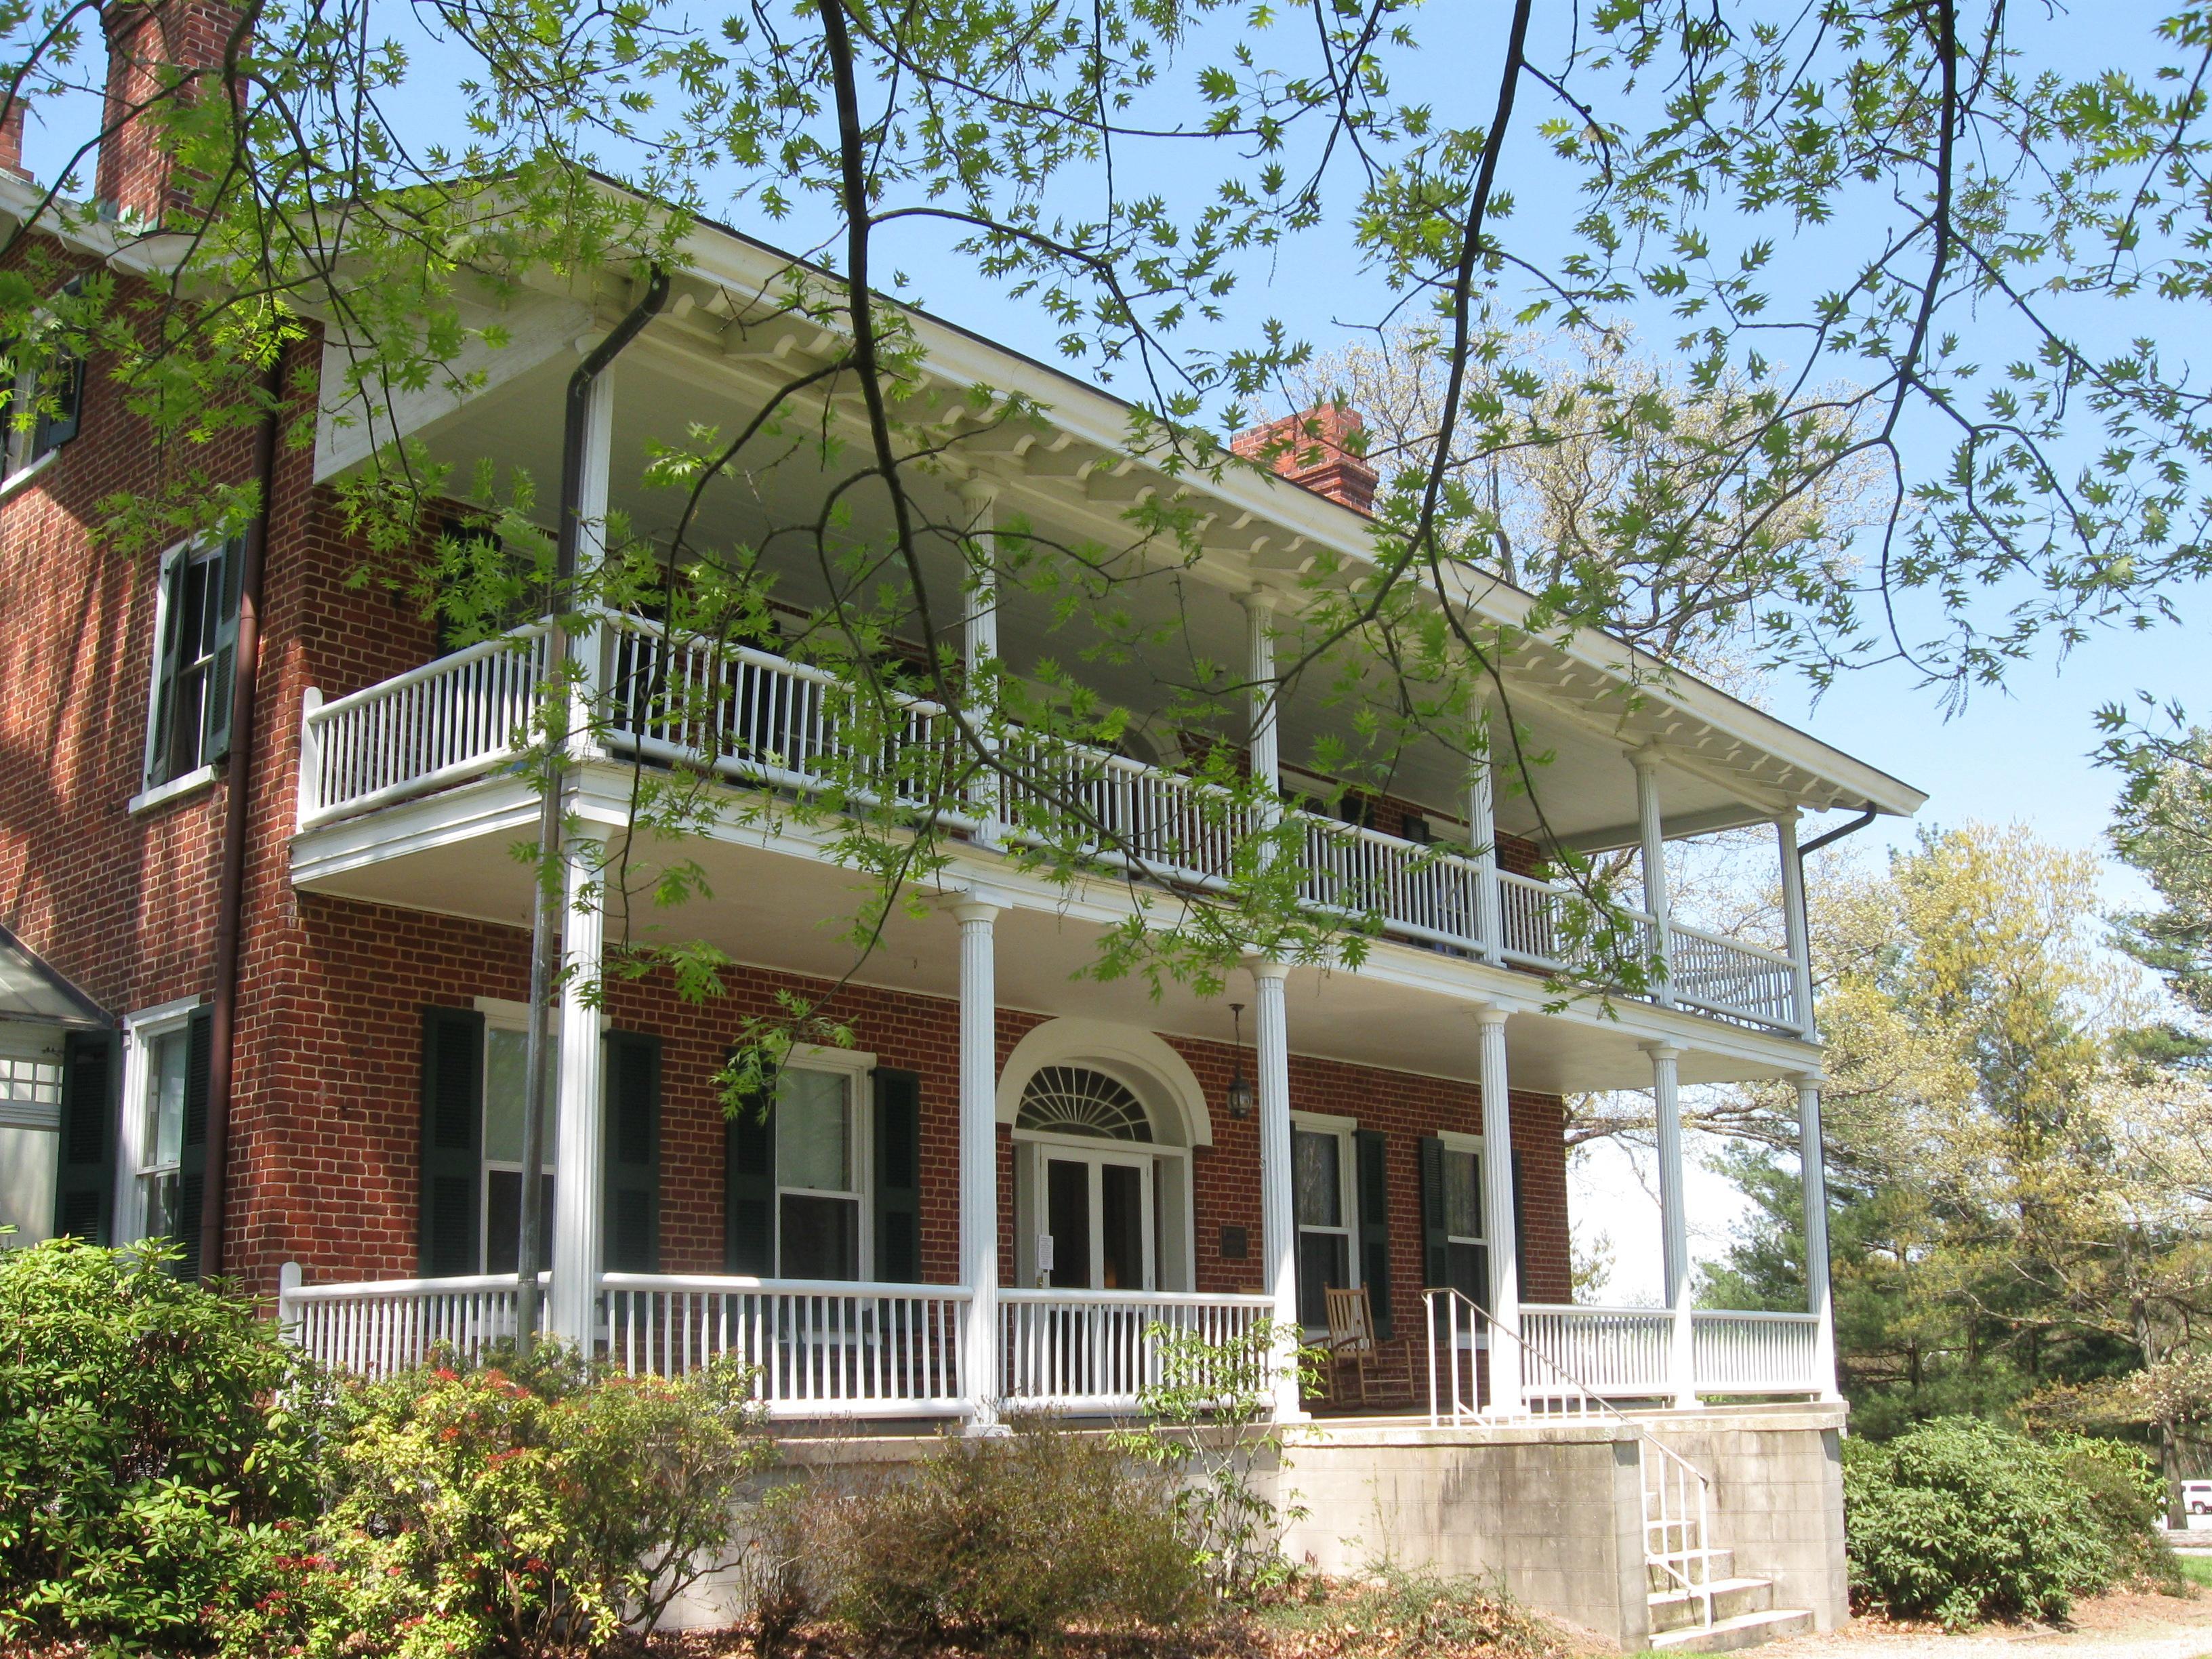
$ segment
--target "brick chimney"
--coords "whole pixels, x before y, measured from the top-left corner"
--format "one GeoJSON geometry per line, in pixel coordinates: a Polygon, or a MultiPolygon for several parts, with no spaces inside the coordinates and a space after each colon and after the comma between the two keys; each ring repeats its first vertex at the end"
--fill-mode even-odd
{"type": "Polygon", "coordinates": [[[161,149],[155,124],[135,117],[169,84],[196,71],[208,71],[181,95],[188,100],[217,81],[232,35],[243,15],[241,9],[221,0],[109,0],[101,13],[108,53],[103,133],[95,173],[95,195],[104,209],[118,216],[134,214],[157,223],[189,206],[189,191],[172,185],[170,159],[161,149]]]}
{"type": "Polygon", "coordinates": [[[20,95],[9,100],[4,115],[0,115],[0,172],[27,181],[31,180],[33,176],[21,162],[27,104],[20,95]]]}
{"type": "Polygon", "coordinates": [[[1370,513],[1379,476],[1358,452],[1364,422],[1356,410],[1342,404],[1319,404],[1298,415],[1284,417],[1236,435],[1231,448],[1240,456],[1272,467],[1279,476],[1363,514],[1370,513]]]}

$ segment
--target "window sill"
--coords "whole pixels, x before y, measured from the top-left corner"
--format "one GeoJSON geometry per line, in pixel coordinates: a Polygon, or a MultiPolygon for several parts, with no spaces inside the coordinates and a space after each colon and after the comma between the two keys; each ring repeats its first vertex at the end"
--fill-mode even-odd
{"type": "Polygon", "coordinates": [[[201,793],[212,786],[218,775],[218,769],[214,764],[206,764],[161,784],[152,787],[131,798],[126,810],[134,816],[149,811],[179,799],[201,793]]]}
{"type": "Polygon", "coordinates": [[[3,501],[27,486],[54,462],[61,450],[57,447],[0,481],[0,501],[3,501]]]}

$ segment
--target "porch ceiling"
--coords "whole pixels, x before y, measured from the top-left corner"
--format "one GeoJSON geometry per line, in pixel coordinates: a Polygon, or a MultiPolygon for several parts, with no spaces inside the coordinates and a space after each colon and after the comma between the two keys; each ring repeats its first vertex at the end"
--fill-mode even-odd
{"type": "MultiPolygon", "coordinates": [[[[1297,1054],[1432,1076],[1472,1079],[1478,1066],[1474,1002],[1492,996],[1513,1009],[1506,1030],[1514,1086],[1555,1093],[1650,1086],[1650,1064],[1640,1045],[1662,1039],[1683,1046],[1682,1082],[1721,1082],[1783,1076],[1815,1063],[1812,1048],[1688,1014],[1623,1002],[1609,1012],[1593,1003],[1547,1013],[1540,981],[1383,941],[1359,969],[1299,968],[1289,979],[1290,1047],[1297,1054]]],[[[957,998],[957,924],[942,905],[892,917],[865,962],[839,934],[866,891],[848,871],[755,835],[750,842],[701,838],[682,849],[702,866],[710,890],[673,913],[656,913],[643,897],[628,915],[610,915],[608,939],[705,939],[740,963],[830,979],[849,974],[860,982],[950,1000],[957,998]]],[[[308,833],[295,843],[295,878],[302,890],[522,928],[529,925],[529,874],[509,849],[534,830],[536,802],[520,785],[478,786],[379,813],[373,843],[358,821],[308,833]]],[[[1039,1013],[1111,1020],[1155,1031],[1228,1042],[1235,1031],[1229,1001],[1253,1002],[1250,981],[1240,972],[1213,998],[1170,981],[1157,995],[1140,976],[1106,981],[1082,976],[1120,906],[1112,888],[1056,907],[1038,895],[1012,904],[997,920],[997,978],[1001,1004],[1039,1013]]]]}

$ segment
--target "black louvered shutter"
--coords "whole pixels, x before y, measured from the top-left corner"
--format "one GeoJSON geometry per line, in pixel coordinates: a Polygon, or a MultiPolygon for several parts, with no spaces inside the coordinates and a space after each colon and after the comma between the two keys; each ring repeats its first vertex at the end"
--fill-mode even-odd
{"type": "Polygon", "coordinates": [[[636,1033],[611,1030],[605,1037],[607,1094],[604,1262],[608,1272],[657,1273],[660,1139],[661,1048],[659,1037],[636,1033]]]}
{"type": "Polygon", "coordinates": [[[217,623],[214,651],[208,667],[204,701],[204,741],[199,759],[203,765],[227,757],[230,748],[232,710],[243,557],[242,541],[233,538],[216,556],[216,566],[207,574],[217,607],[217,623]]]}
{"type": "Polygon", "coordinates": [[[65,1036],[60,1110],[60,1129],[53,1232],[103,1246],[112,1243],[116,1146],[119,1119],[120,1063],[118,1044],[112,1033],[72,1033],[65,1036]]]}
{"type": "Polygon", "coordinates": [[[1393,1332],[1388,1215],[1388,1178],[1386,1142],[1381,1131],[1361,1129],[1354,1133],[1358,1181],[1359,1261],[1363,1283],[1366,1285],[1378,1335],[1387,1340],[1393,1332]]]}
{"type": "Polygon", "coordinates": [[[483,1018],[475,1011],[430,1006],[424,1009],[419,1231],[421,1272],[425,1278],[470,1275],[480,1271],[479,1249],[483,1018]]]}
{"type": "Polygon", "coordinates": [[[880,1067],[872,1073],[875,1118],[874,1201],[875,1276],[880,1282],[912,1283],[921,1281],[921,1078],[914,1072],[880,1067]]]}
{"type": "Polygon", "coordinates": [[[730,1273],[767,1277],[775,1273],[775,1131],[773,1091],[746,1100],[726,1122],[725,1218],[725,1267],[730,1273]]]}
{"type": "Polygon", "coordinates": [[[195,1279],[200,1274],[199,1249],[205,1196],[212,1026],[211,1010],[201,1006],[190,1016],[183,1116],[179,1148],[174,1243],[183,1250],[173,1269],[179,1278],[195,1279]]]}

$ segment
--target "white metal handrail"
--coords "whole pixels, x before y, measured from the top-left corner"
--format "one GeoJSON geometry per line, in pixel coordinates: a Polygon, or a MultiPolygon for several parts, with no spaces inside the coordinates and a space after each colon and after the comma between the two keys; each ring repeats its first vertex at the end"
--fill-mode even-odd
{"type": "Polygon", "coordinates": [[[772,1417],[912,1416],[956,1413],[969,1405],[960,1371],[961,1342],[973,1296],[965,1286],[834,1280],[766,1279],[745,1276],[609,1273],[603,1274],[603,1322],[610,1359],[629,1372],[679,1376],[727,1356],[754,1369],[757,1395],[772,1417]]]}
{"type": "Polygon", "coordinates": [[[1038,1410],[1124,1411],[1136,1407],[1142,1390],[1164,1380],[1161,1347],[1152,1333],[1155,1325],[1192,1334],[1210,1345],[1224,1346],[1247,1337],[1273,1314],[1273,1302],[1267,1296],[1124,1291],[1011,1289],[1001,1291],[1002,1391],[1010,1407],[1038,1410]]]}
{"type": "Polygon", "coordinates": [[[1638,1447],[1647,1566],[1658,1569],[1675,1591],[1688,1597],[1698,1610],[1700,1627],[1710,1628],[1714,1622],[1710,1543],[1711,1478],[1659,1440],[1646,1425],[1629,1418],[1598,1392],[1523,1339],[1522,1333],[1490,1319],[1480,1305],[1454,1287],[1425,1288],[1431,1425],[1440,1427],[1447,1413],[1455,1425],[1481,1414],[1472,1374],[1473,1334],[1478,1327],[1489,1336],[1493,1356],[1502,1338],[1513,1343],[1522,1362],[1532,1362],[1540,1374],[1532,1381],[1523,1366],[1522,1395],[1553,1402],[1546,1415],[1600,1416],[1636,1437],[1638,1447]],[[1439,1330],[1449,1394],[1439,1386],[1439,1330]],[[1463,1387],[1462,1355],[1470,1358],[1463,1387]]]}
{"type": "MultiPolygon", "coordinates": [[[[1083,745],[1017,730],[996,740],[1003,769],[953,787],[972,769],[954,715],[926,698],[892,698],[881,733],[855,740],[852,690],[836,674],[746,646],[672,639],[657,622],[606,612],[585,653],[585,676],[609,747],[660,763],[696,765],[735,782],[921,812],[984,840],[1031,845],[1070,842],[1088,856],[1172,882],[1216,889],[1233,878],[1238,851],[1265,827],[1251,805],[1198,780],[1083,745]]],[[[548,675],[542,624],[460,651],[325,705],[311,701],[302,729],[300,827],[304,830],[449,786],[510,764],[526,744],[548,675]]],[[[1601,973],[1606,947],[1648,961],[1657,957],[1657,922],[1640,910],[1614,913],[1626,936],[1606,938],[1603,915],[1580,893],[1444,850],[1295,811],[1285,816],[1302,830],[1300,899],[1319,909],[1377,918],[1386,933],[1473,957],[1485,956],[1485,884],[1496,882],[1498,959],[1545,973],[1601,973]]],[[[1794,969],[1786,955],[1670,921],[1668,994],[1701,1013],[1799,1031],[1794,969]]]]}

